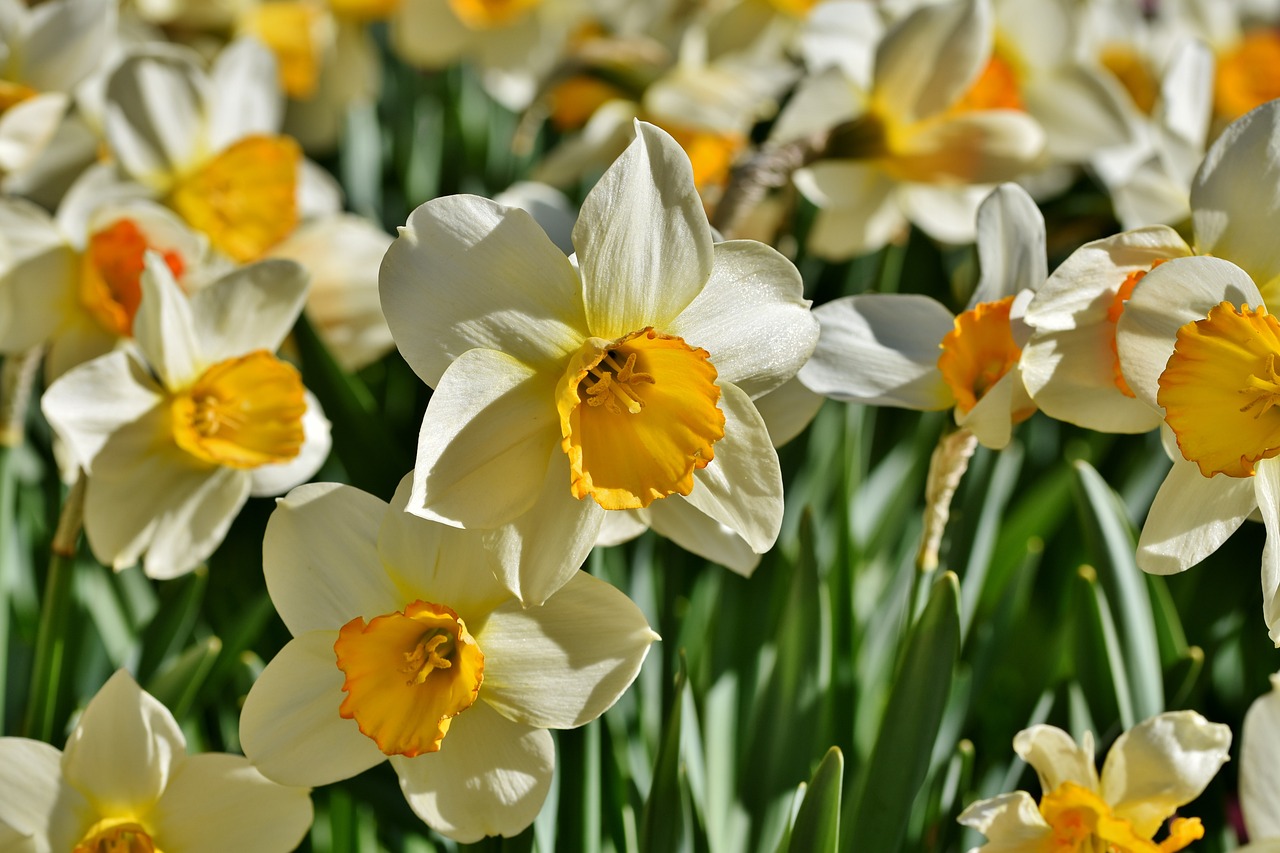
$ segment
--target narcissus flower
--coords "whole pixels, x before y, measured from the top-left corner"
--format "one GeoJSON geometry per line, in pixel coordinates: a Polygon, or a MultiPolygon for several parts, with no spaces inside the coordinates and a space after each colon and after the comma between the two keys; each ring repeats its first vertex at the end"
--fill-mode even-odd
{"type": "Polygon", "coordinates": [[[782,490],[777,457],[753,399],[789,380],[812,351],[818,333],[794,265],[765,245],[745,240],[714,244],[686,155],[667,133],[637,122],[637,138],[587,197],[573,233],[576,259],[566,258],[526,212],[467,195],[439,199],[418,207],[383,261],[381,287],[384,312],[402,354],[422,379],[435,388],[421,430],[410,511],[451,525],[490,529],[512,522],[498,541],[504,582],[526,602],[541,602],[572,574],[593,544],[607,511],[634,509],[678,513],[685,502],[736,532],[758,554],[772,546],[781,524],[782,490]]]}
{"type": "Polygon", "coordinates": [[[1271,675],[1271,690],[1252,703],[1244,718],[1241,734],[1239,781],[1240,804],[1250,843],[1239,849],[1244,853],[1274,853],[1280,849],[1280,674],[1271,675]]]}
{"type": "Polygon", "coordinates": [[[239,268],[187,298],[162,255],[148,251],[141,281],[142,296],[133,327],[136,349],[119,350],[76,367],[51,385],[41,401],[47,418],[87,474],[84,521],[89,544],[100,561],[120,569],[133,564],[145,553],[144,570],[154,578],[172,577],[190,571],[216,548],[249,495],[276,495],[309,478],[325,460],[329,447],[329,425],[295,368],[273,355],[301,310],[306,291],[306,274],[296,263],[280,260],[265,261],[239,268]]]}
{"type": "Polygon", "coordinates": [[[1015,752],[1037,771],[1042,792],[1039,804],[1026,792],[1018,791],[973,803],[959,817],[959,822],[983,833],[989,841],[974,853],[1043,853],[1050,850],[1071,853],[1105,850],[1115,853],[1175,853],[1205,835],[1199,818],[1174,817],[1163,840],[1152,840],[1178,808],[1197,798],[1228,757],[1231,735],[1227,726],[1211,723],[1193,711],[1163,712],[1120,735],[1108,752],[1100,774],[1096,771],[1092,737],[1088,732],[1079,747],[1064,730],[1042,724],[1020,732],[1014,739],[1015,752]]]}
{"type": "Polygon", "coordinates": [[[268,524],[264,545],[264,569],[269,593],[293,638],[263,672],[246,699],[239,729],[245,752],[266,776],[286,784],[322,785],[355,775],[389,758],[410,807],[434,829],[469,843],[487,835],[516,835],[533,821],[549,789],[554,762],[553,740],[546,729],[578,727],[602,714],[633,681],[655,635],[630,599],[606,583],[579,571],[541,606],[525,609],[494,577],[482,535],[414,517],[404,511],[411,487],[407,477],[390,505],[349,486],[310,483],[280,501],[268,524]]]}
{"type": "Polygon", "coordinates": [[[62,752],[42,742],[14,737],[0,739],[0,848],[15,851],[72,851],[76,853],[223,853],[238,850],[286,853],[298,845],[312,822],[312,805],[306,788],[282,786],[263,777],[241,756],[217,753],[186,755],[186,741],[172,714],[158,701],[140,688],[126,671],[118,670],[89,702],[62,752]]]}
{"type": "Polygon", "coordinates": [[[954,408],[956,424],[970,430],[984,446],[999,449],[1009,442],[1013,425],[1030,416],[1035,408],[1023,386],[1018,365],[1026,330],[1019,321],[1022,306],[1045,277],[1044,220],[1026,191],[1007,183],[992,193],[977,212],[977,244],[982,276],[966,310],[957,317],[931,297],[912,294],[867,294],[837,299],[814,310],[823,330],[813,357],[798,374],[808,388],[835,399],[924,410],[954,408]]]}

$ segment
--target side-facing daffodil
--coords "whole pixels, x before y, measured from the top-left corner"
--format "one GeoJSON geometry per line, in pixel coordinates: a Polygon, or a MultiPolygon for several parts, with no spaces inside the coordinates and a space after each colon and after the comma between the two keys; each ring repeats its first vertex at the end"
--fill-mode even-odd
{"type": "Polygon", "coordinates": [[[185,737],[168,709],[140,687],[126,671],[118,670],[89,702],[62,751],[40,741],[14,737],[0,738],[0,850],[39,853],[224,853],[229,850],[281,853],[296,849],[312,822],[312,807],[307,788],[282,786],[265,778],[242,756],[217,753],[188,755],[185,737]]]}
{"type": "Polygon", "coordinates": [[[989,841],[974,853],[1042,853],[1049,850],[1076,853],[1104,850],[1114,853],[1175,853],[1205,835],[1199,818],[1173,817],[1177,809],[1198,797],[1227,758],[1232,734],[1226,725],[1211,723],[1193,710],[1158,714],[1119,736],[1108,752],[1100,774],[1096,771],[1092,736],[1087,731],[1079,747],[1066,731],[1044,724],[1021,731],[1014,739],[1014,751],[1037,772],[1042,793],[1039,803],[1024,790],[973,803],[959,817],[959,822],[984,834],[989,841]],[[1172,816],[1166,837],[1157,843],[1153,839],[1172,816]]]}
{"type": "Polygon", "coordinates": [[[50,386],[41,401],[47,418],[87,474],[83,523],[91,549],[102,563],[124,569],[145,554],[144,569],[149,576],[166,579],[190,571],[214,551],[249,495],[277,495],[309,478],[325,460],[330,445],[329,425],[294,367],[273,355],[301,311],[307,287],[305,270],[291,261],[269,260],[238,268],[187,298],[162,255],[148,251],[141,280],[142,298],[133,322],[135,348],[116,351],[73,368],[50,386]]]}
{"type": "Polygon", "coordinates": [[[402,355],[433,391],[420,434],[410,512],[452,525],[505,531],[492,533],[501,556],[503,581],[527,603],[539,603],[570,578],[595,541],[607,511],[647,508],[654,518],[691,506],[737,533],[758,554],[773,546],[782,520],[782,485],[776,452],[753,400],[791,378],[812,352],[818,333],[796,268],[775,250],[754,241],[714,242],[687,156],[665,131],[638,121],[637,137],[586,198],[572,236],[577,255],[567,259],[526,212],[469,195],[437,199],[417,208],[386,255],[381,277],[383,309],[402,355]]]}
{"type": "Polygon", "coordinates": [[[614,703],[634,679],[655,636],[639,609],[616,588],[579,571],[541,606],[525,608],[495,578],[483,536],[404,513],[411,487],[407,477],[390,505],[349,485],[307,484],[280,501],[269,522],[264,543],[264,568],[268,592],[293,638],[266,668],[246,698],[239,729],[244,752],[265,775],[284,784],[322,785],[347,778],[389,759],[410,807],[435,830],[465,843],[488,835],[516,835],[534,820],[550,788],[555,751],[549,728],[574,728],[596,718],[614,703]]]}

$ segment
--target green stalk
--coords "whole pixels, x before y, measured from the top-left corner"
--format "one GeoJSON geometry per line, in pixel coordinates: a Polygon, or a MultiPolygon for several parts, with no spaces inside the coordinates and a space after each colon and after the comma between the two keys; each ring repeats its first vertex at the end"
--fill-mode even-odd
{"type": "Polygon", "coordinates": [[[85,479],[82,473],[66,497],[52,544],[50,569],[42,603],[25,726],[27,736],[47,742],[51,741],[66,647],[67,626],[70,614],[76,552],[82,524],[85,484],[85,479]]]}

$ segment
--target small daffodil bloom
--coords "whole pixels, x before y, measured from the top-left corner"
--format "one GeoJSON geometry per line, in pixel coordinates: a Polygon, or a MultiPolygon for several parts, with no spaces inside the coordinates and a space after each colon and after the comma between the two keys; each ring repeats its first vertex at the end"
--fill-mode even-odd
{"type": "Polygon", "coordinates": [[[42,742],[17,737],[0,738],[0,850],[39,853],[223,853],[234,850],[286,853],[297,848],[313,819],[308,789],[282,786],[265,778],[241,756],[217,753],[187,755],[185,738],[171,713],[122,670],[115,673],[88,704],[62,752],[42,742]]]}
{"type": "Polygon", "coordinates": [[[89,546],[102,563],[124,569],[145,553],[144,570],[152,577],[169,578],[190,571],[213,552],[249,495],[276,495],[309,478],[327,458],[330,426],[294,368],[273,354],[293,325],[306,295],[306,273],[295,263],[282,260],[265,261],[239,268],[187,298],[161,255],[148,251],[141,281],[142,297],[133,325],[136,348],[116,351],[76,367],[54,382],[41,400],[46,417],[87,474],[84,520],[89,546]]]}
{"type": "Polygon", "coordinates": [[[541,602],[581,565],[609,511],[647,508],[653,513],[680,513],[685,502],[740,535],[757,554],[773,546],[782,520],[782,483],[776,453],[753,399],[789,380],[812,352],[818,332],[795,267],[773,249],[752,241],[715,242],[693,182],[689,159],[668,133],[638,122],[636,139],[587,196],[573,232],[574,258],[566,258],[526,212],[467,195],[438,199],[417,208],[384,259],[381,280],[383,308],[400,351],[419,376],[435,389],[422,424],[409,511],[452,525],[493,530],[511,522],[499,537],[503,581],[527,603],[541,602]]]}
{"type": "Polygon", "coordinates": [[[1079,747],[1065,731],[1043,724],[1021,731],[1014,739],[1014,751],[1036,771],[1042,792],[1039,804],[1029,793],[1018,791],[971,804],[959,817],[959,822],[984,834],[989,841],[974,853],[1043,853],[1048,850],[1075,853],[1105,850],[1115,853],[1176,853],[1205,835],[1199,818],[1173,817],[1177,809],[1197,798],[1227,759],[1232,734],[1226,725],[1211,723],[1192,710],[1159,714],[1119,736],[1108,752],[1100,774],[1096,771],[1092,736],[1087,732],[1079,747]],[[1167,834],[1160,842],[1153,840],[1171,816],[1167,834]]]}
{"type": "Polygon", "coordinates": [[[284,784],[321,785],[348,778],[389,758],[410,807],[435,830],[460,841],[473,842],[486,835],[516,835],[534,820],[549,790],[554,763],[553,741],[547,729],[578,727],[602,714],[633,681],[655,636],[638,608],[622,592],[580,571],[542,605],[525,609],[494,577],[483,535],[427,521],[403,511],[411,488],[407,477],[390,505],[349,486],[309,483],[280,501],[269,522],[264,543],[264,567],[268,592],[294,638],[266,668],[246,698],[239,730],[244,751],[265,775],[284,784]]]}
{"type": "Polygon", "coordinates": [[[1022,383],[1018,363],[1027,332],[1018,319],[1023,306],[1044,279],[1046,267],[1043,217],[1030,197],[1018,186],[1006,183],[993,192],[978,211],[976,240],[982,276],[966,310],[957,316],[931,297],[912,294],[867,294],[838,299],[814,309],[823,329],[816,351],[798,376],[809,389],[835,399],[924,410],[954,409],[956,424],[972,431],[982,445],[998,450],[1009,442],[1013,425],[1030,416],[1035,408],[1022,383]]]}

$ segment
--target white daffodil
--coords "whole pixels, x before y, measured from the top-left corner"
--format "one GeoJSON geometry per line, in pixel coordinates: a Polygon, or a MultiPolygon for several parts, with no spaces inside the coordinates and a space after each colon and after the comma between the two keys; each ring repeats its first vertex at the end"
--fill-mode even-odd
{"type": "Polygon", "coordinates": [[[632,601],[608,584],[579,571],[541,606],[525,608],[494,577],[482,535],[423,520],[404,511],[411,487],[406,477],[391,505],[347,485],[309,484],[281,499],[268,524],[264,544],[265,583],[280,615],[294,637],[261,674],[245,701],[239,730],[244,751],[265,775],[285,784],[322,785],[353,776],[389,758],[410,807],[435,830],[470,843],[486,835],[515,835],[533,822],[549,789],[554,765],[553,741],[546,729],[578,727],[602,714],[634,680],[655,635],[632,601]]]}
{"type": "Polygon", "coordinates": [[[814,310],[821,323],[821,336],[812,358],[799,373],[800,380],[811,389],[834,399],[923,410],[954,408],[956,424],[971,431],[984,446],[997,449],[1008,445],[1013,425],[1030,416],[1036,408],[1023,387],[1018,360],[1027,334],[1019,316],[1032,292],[1044,281],[1046,271],[1044,219],[1026,191],[1013,184],[1000,185],[983,203],[977,214],[977,249],[982,275],[966,310],[957,317],[931,297],[913,294],[866,294],[837,299],[814,310]]]}
{"type": "Polygon", "coordinates": [[[811,250],[824,258],[841,259],[876,250],[897,236],[910,221],[938,240],[963,244],[973,240],[976,209],[995,183],[1019,177],[1039,162],[1045,143],[1044,131],[1010,96],[999,74],[986,73],[991,56],[994,25],[990,0],[951,0],[919,8],[885,32],[876,50],[870,85],[866,88],[843,66],[832,66],[808,79],[783,111],[770,138],[773,144],[789,143],[832,131],[820,160],[794,173],[795,186],[820,209],[808,239],[811,250]]]}
{"type": "Polygon", "coordinates": [[[1277,853],[1280,849],[1280,675],[1271,675],[1271,691],[1252,703],[1244,718],[1241,734],[1239,781],[1240,806],[1250,843],[1240,848],[1241,853],[1277,853]]]}
{"type": "Polygon", "coordinates": [[[309,478],[325,460],[329,447],[329,426],[316,401],[304,388],[297,370],[273,355],[301,310],[306,291],[306,273],[296,264],[280,259],[238,268],[187,299],[162,256],[148,251],[142,281],[142,299],[132,326],[137,349],[119,350],[74,368],[51,385],[41,401],[46,417],[87,474],[84,520],[89,545],[101,563],[123,569],[145,554],[144,568],[149,577],[168,578],[190,571],[218,547],[235,515],[250,495],[276,495],[309,478]]]}
{"type": "Polygon", "coordinates": [[[1261,290],[1264,303],[1275,305],[1280,297],[1280,250],[1272,233],[1280,208],[1280,158],[1272,143],[1280,131],[1280,102],[1264,105],[1235,123],[1212,145],[1191,187],[1192,245],[1166,226],[1145,227],[1086,244],[1070,256],[1052,275],[1026,309],[1025,321],[1033,330],[1022,357],[1023,380],[1037,405],[1051,417],[1106,432],[1146,432],[1160,423],[1160,414],[1137,396],[1122,372],[1122,356],[1116,345],[1117,325],[1135,285],[1159,263],[1193,255],[1208,255],[1228,259],[1245,270],[1261,290]]]}
{"type": "Polygon", "coordinates": [[[959,822],[984,834],[989,841],[973,853],[1041,853],[1046,850],[1082,851],[1105,850],[1115,853],[1176,853],[1205,834],[1198,818],[1173,817],[1166,838],[1154,843],[1153,838],[1178,808],[1197,798],[1227,759],[1232,734],[1227,726],[1209,722],[1193,710],[1162,713],[1121,734],[1109,750],[1100,775],[1095,767],[1092,736],[1087,732],[1080,747],[1064,730],[1041,724],[1020,732],[1014,739],[1014,751],[1036,771],[1042,792],[1040,803],[1022,790],[973,803],[958,817],[959,822]]]}
{"type": "Polygon", "coordinates": [[[127,671],[118,670],[89,702],[62,752],[40,741],[14,737],[0,738],[0,849],[30,853],[115,853],[119,851],[162,851],[166,853],[224,853],[229,850],[286,853],[299,845],[311,824],[313,815],[308,789],[282,786],[263,777],[241,756],[218,753],[187,755],[185,738],[169,710],[139,687],[127,671]]]}
{"type": "Polygon", "coordinates": [[[504,582],[528,604],[542,601],[571,575],[594,543],[607,511],[648,508],[653,513],[682,512],[685,503],[738,533],[757,554],[773,546],[783,514],[780,469],[766,428],[752,401],[790,378],[811,353],[818,332],[794,265],[768,247],[748,240],[715,243],[693,181],[688,158],[670,136],[652,125],[637,122],[637,138],[586,198],[573,233],[576,258],[567,259],[526,212],[467,195],[438,199],[417,208],[384,259],[381,284],[383,307],[400,351],[419,376],[435,389],[421,428],[410,511],[451,525],[492,529],[512,522],[497,538],[504,582]]]}

